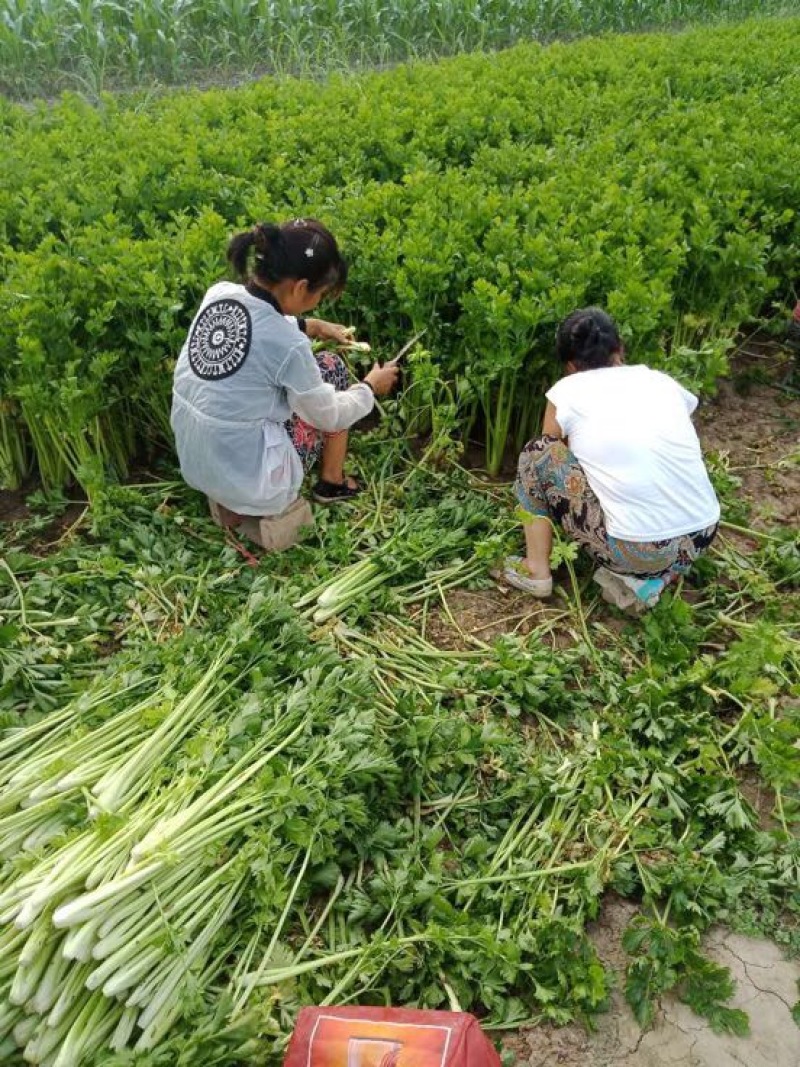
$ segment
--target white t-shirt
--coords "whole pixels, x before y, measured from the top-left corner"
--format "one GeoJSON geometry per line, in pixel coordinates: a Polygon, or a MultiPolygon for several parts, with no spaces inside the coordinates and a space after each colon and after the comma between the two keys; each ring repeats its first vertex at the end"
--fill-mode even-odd
{"type": "Polygon", "coordinates": [[[621,366],[576,372],[560,380],[546,393],[556,411],[556,418],[604,512],[608,534],[624,540],[639,541],[665,540],[705,529],[719,520],[720,508],[703,462],[700,445],[690,417],[697,405],[697,398],[668,375],[641,365],[621,366]]]}
{"type": "Polygon", "coordinates": [[[187,483],[236,513],[262,516],[279,514],[297,498],[304,470],[283,423],[294,413],[324,433],[346,429],[371,411],[375,400],[369,387],[361,382],[342,392],[323,382],[309,342],[294,319],[283,316],[275,307],[240,284],[221,282],[207,290],[175,367],[171,421],[182,474],[187,483]]]}

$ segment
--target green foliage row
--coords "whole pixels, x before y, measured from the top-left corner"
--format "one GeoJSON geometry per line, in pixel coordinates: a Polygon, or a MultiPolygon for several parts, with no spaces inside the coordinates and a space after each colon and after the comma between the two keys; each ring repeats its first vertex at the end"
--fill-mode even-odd
{"type": "Polygon", "coordinates": [[[110,86],[141,85],[157,80],[178,84],[190,78],[272,72],[317,73],[357,65],[372,65],[425,56],[441,56],[484,48],[501,48],[526,39],[625,31],[697,21],[740,19],[756,14],[798,12],[798,0],[591,0],[469,0],[393,0],[390,5],[371,0],[327,0],[304,6],[292,0],[146,0],[131,5],[109,0],[0,0],[0,90],[21,95],[72,88],[97,92],[110,86]]]}
{"type": "MultiPolygon", "coordinates": [[[[715,335],[757,314],[796,279],[800,177],[800,70],[794,59],[800,19],[766,20],[712,31],[590,41],[408,66],[362,78],[279,82],[151,100],[105,98],[96,109],[75,96],[31,109],[0,103],[0,156],[5,177],[0,224],[0,481],[14,485],[34,464],[48,486],[76,478],[89,489],[110,471],[122,475],[136,452],[167,444],[171,367],[203,289],[222,274],[227,235],[255,220],[316,214],[333,226],[352,262],[351,286],[339,306],[322,312],[355,323],[386,353],[424,325],[442,377],[454,384],[466,428],[478,418],[485,428],[490,467],[497,469],[508,439],[524,440],[536,421],[542,388],[552,378],[551,351],[555,325],[576,305],[601,302],[618,318],[635,356],[653,358],[676,325],[715,335]]],[[[723,363],[718,345],[676,349],[667,364],[695,387],[711,386],[723,363]]]]}

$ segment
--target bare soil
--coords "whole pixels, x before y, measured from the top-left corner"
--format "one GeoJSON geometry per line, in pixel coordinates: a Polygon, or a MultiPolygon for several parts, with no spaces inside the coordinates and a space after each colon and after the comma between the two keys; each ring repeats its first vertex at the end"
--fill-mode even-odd
{"type": "MultiPolygon", "coordinates": [[[[79,525],[87,510],[86,503],[69,503],[58,516],[36,528],[25,540],[25,549],[36,556],[45,556],[53,552],[64,538],[69,536],[71,531],[79,525]]],[[[34,518],[36,513],[26,502],[27,491],[23,490],[10,491],[0,490],[0,553],[7,550],[17,526],[34,518]]]]}
{"type": "Polygon", "coordinates": [[[652,1029],[642,1032],[623,998],[622,987],[626,958],[621,943],[622,934],[636,910],[634,905],[610,894],[590,932],[600,958],[616,980],[609,1011],[598,1019],[592,1033],[575,1023],[562,1028],[543,1026],[525,1029],[507,1040],[506,1047],[513,1053],[516,1063],[530,1067],[725,1067],[796,1067],[800,1060],[800,1031],[790,1012],[797,999],[797,981],[800,975],[798,961],[786,961],[775,944],[714,928],[705,939],[705,951],[711,959],[731,969],[737,990],[729,1006],[744,1009],[750,1018],[751,1033],[747,1038],[715,1034],[706,1022],[673,997],[664,998],[652,1029]]]}
{"type": "Polygon", "coordinates": [[[734,379],[721,381],[716,398],[702,405],[697,418],[698,431],[705,451],[714,453],[727,462],[729,472],[741,481],[741,495],[750,506],[753,526],[779,525],[800,526],[800,372],[796,372],[793,386],[785,383],[790,365],[777,345],[750,341],[735,363],[737,374],[734,379]],[[769,376],[770,382],[748,380],[760,372],[769,376]]]}

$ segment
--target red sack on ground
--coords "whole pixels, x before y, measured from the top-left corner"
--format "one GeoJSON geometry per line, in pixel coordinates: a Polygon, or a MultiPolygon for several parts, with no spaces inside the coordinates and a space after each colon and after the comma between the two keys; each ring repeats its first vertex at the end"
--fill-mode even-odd
{"type": "Polygon", "coordinates": [[[353,1008],[312,1008],[301,1009],[283,1067],[500,1067],[500,1059],[474,1017],[465,1013],[369,1007],[353,1008]]]}

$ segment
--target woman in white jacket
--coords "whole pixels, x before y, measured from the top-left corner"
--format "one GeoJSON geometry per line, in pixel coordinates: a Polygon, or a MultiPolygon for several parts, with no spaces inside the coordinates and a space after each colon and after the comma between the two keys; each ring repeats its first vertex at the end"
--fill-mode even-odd
{"type": "Polygon", "coordinates": [[[320,457],[320,475],[312,494],[318,502],[329,503],[350,499],[359,489],[344,473],[348,429],[372,410],[375,395],[386,395],[396,383],[398,371],[394,364],[375,365],[361,383],[349,385],[347,371],[339,357],[330,353],[313,354],[309,338],[345,342],[350,336],[342,326],[303,317],[325,297],[339,295],[347,280],[347,266],[331,233],[317,220],[297,219],[279,226],[261,223],[231,239],[227,257],[241,280],[236,283],[224,281],[209,288],[195,317],[175,369],[171,420],[183,478],[228,512],[227,525],[245,516],[279,516],[297,499],[305,471],[320,457]]]}

